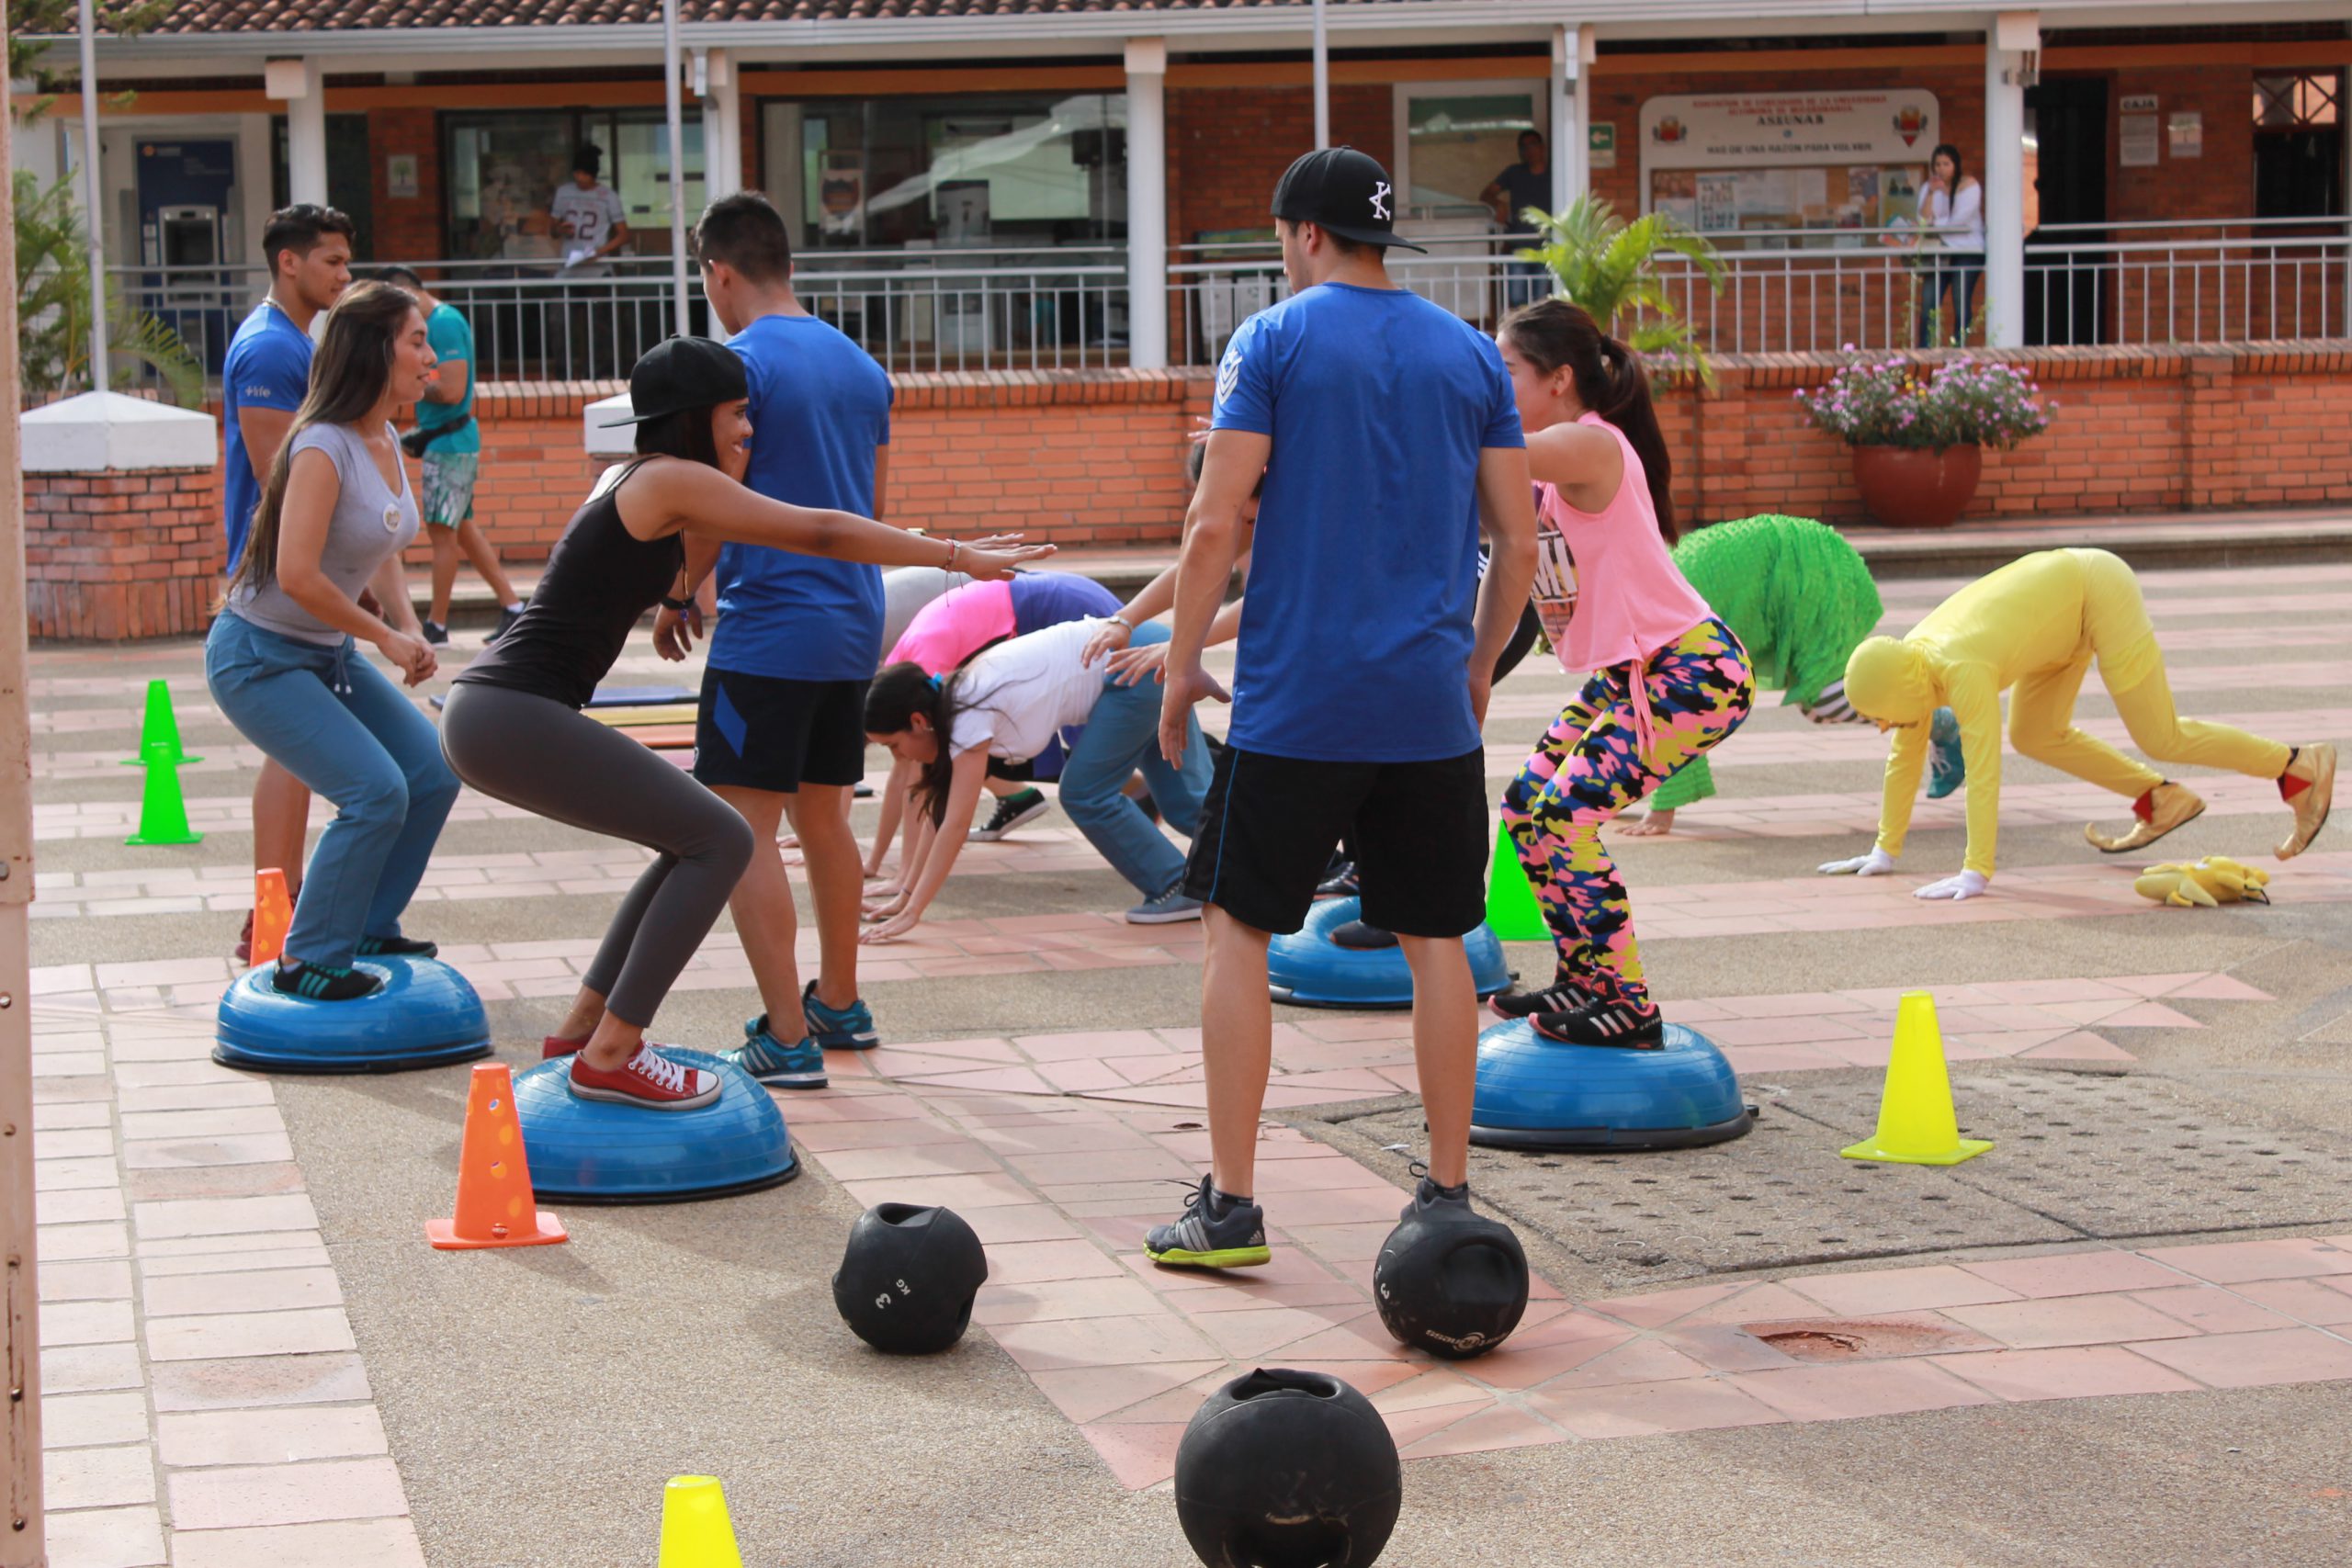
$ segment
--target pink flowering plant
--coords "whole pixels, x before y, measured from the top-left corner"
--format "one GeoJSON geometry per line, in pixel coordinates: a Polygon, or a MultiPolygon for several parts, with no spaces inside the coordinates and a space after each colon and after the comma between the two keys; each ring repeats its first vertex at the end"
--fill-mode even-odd
{"type": "Polygon", "coordinates": [[[1815,425],[1850,445],[1938,450],[1969,445],[2007,449],[2045,431],[2058,404],[2016,367],[1965,357],[1930,367],[1893,356],[1846,366],[1824,387],[1799,390],[1793,395],[1815,425]]]}

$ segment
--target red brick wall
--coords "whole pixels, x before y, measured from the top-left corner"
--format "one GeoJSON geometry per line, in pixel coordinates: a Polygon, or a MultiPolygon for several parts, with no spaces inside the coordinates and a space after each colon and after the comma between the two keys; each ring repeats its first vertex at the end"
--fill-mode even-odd
{"type": "MultiPolygon", "coordinates": [[[[1200,231],[1272,227],[1269,205],[1276,181],[1293,160],[1314,146],[1313,101],[1310,89],[1252,87],[1170,89],[1166,99],[1170,243],[1190,243],[1200,231]]],[[[1330,94],[1332,141],[1366,151],[1385,165],[1394,161],[1393,88],[1383,85],[1334,85],[1330,94]]]]}
{"type": "Polygon", "coordinates": [[[208,626],[226,564],[216,473],[210,469],[181,468],[85,475],[27,473],[23,483],[28,630],[33,638],[114,640],[190,635],[208,626]]]}
{"type": "Polygon", "coordinates": [[[444,258],[447,241],[442,226],[441,163],[435,111],[424,107],[377,108],[368,112],[374,230],[377,256],[358,258],[363,263],[414,263],[444,258]],[[388,180],[389,158],[395,154],[412,154],[417,159],[418,183],[416,197],[395,200],[390,197],[388,180]]]}

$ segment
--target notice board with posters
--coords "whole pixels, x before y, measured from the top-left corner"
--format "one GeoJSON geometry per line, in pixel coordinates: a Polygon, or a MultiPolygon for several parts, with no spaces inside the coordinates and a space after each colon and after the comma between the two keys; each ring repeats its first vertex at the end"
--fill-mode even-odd
{"type": "Polygon", "coordinates": [[[1863,91],[1748,92],[1656,96],[1643,103],[1638,120],[1644,211],[1668,212],[1696,230],[1716,235],[1804,229],[1890,227],[1913,222],[1930,151],[1942,139],[1936,95],[1917,88],[1863,91]]]}

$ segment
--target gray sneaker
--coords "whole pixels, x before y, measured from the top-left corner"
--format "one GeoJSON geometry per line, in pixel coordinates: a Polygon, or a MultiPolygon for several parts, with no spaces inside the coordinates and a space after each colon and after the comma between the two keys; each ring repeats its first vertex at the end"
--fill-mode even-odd
{"type": "Polygon", "coordinates": [[[1471,1205],[1467,1181],[1457,1189],[1450,1190],[1438,1185],[1428,1174],[1426,1166],[1416,1160],[1410,1169],[1419,1179],[1413,1198],[1400,1213],[1400,1224],[1419,1214],[1434,1220],[1465,1219],[1477,1217],[1471,1205]]]}
{"type": "Polygon", "coordinates": [[[1203,901],[1184,895],[1180,885],[1125,912],[1126,923],[1146,925],[1170,923],[1200,919],[1204,907],[1203,901]]]}

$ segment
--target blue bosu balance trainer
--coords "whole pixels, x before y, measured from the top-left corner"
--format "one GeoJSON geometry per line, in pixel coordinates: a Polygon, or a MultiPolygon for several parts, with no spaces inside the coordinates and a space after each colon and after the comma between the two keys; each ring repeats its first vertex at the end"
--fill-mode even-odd
{"type": "MultiPolygon", "coordinates": [[[[1403,952],[1391,936],[1381,946],[1345,946],[1333,940],[1334,933],[1360,919],[1360,899],[1351,897],[1322,900],[1312,907],[1301,931],[1274,936],[1269,947],[1269,978],[1273,1000],[1309,1007],[1397,1010],[1411,1006],[1412,978],[1403,952]]],[[[1478,994],[1484,998],[1508,989],[1512,980],[1500,942],[1484,924],[1464,938],[1478,994]]]]}
{"type": "Polygon", "coordinates": [[[257,966],[235,979],[219,1004],[213,1060],[225,1066],[267,1071],[318,1073],[390,1072],[466,1062],[490,1054],[490,1032],[482,1003],[459,972],[435,959],[376,957],[357,961],[356,967],[384,976],[384,987],[366,998],[328,1002],[279,993],[271,983],[271,964],[257,966]]]}
{"type": "Polygon", "coordinates": [[[1470,1141],[1485,1146],[1548,1151],[1626,1151],[1695,1147],[1739,1137],[1750,1130],[1754,1113],[1742,1098],[1735,1074],[1720,1050],[1692,1029],[1667,1023],[1662,1049],[1651,1050],[1568,1044],[1546,1039],[1521,1021],[1488,1027],[1480,1037],[1470,1141]]]}
{"type": "Polygon", "coordinates": [[[514,1095],[534,1192],[543,1201],[648,1203],[728,1196],[778,1185],[800,1174],[785,1119],[770,1092],[741,1068],[706,1053],[662,1045],[661,1054],[684,1066],[712,1070],[724,1081],[719,1098],[690,1111],[659,1111],[573,1096],[568,1086],[569,1056],[546,1061],[514,1077],[514,1095]]]}

